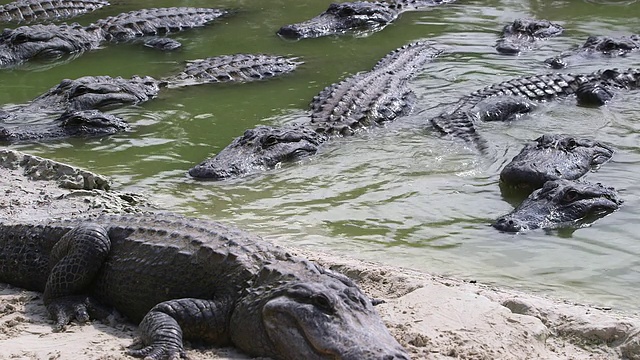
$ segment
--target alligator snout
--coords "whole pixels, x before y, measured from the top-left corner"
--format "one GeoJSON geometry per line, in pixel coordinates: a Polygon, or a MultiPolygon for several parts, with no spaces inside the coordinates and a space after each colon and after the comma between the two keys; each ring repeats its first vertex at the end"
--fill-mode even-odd
{"type": "Polygon", "coordinates": [[[287,39],[299,39],[303,36],[300,30],[297,26],[293,25],[286,25],[282,27],[277,31],[277,35],[287,39]]]}
{"type": "Polygon", "coordinates": [[[501,231],[508,232],[518,232],[523,231],[528,229],[528,227],[525,223],[518,219],[514,218],[510,216],[503,216],[495,221],[492,225],[495,228],[501,231]]]}

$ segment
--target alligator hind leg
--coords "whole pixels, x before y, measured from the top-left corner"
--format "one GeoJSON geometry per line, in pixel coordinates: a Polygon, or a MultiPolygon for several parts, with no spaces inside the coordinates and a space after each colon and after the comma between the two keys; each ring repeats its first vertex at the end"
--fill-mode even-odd
{"type": "Polygon", "coordinates": [[[137,357],[143,357],[150,360],[169,359],[175,359],[186,356],[183,346],[182,338],[196,338],[209,343],[224,345],[230,342],[229,338],[228,325],[230,317],[230,307],[224,302],[191,298],[184,298],[166,301],[154,306],[145,316],[138,327],[142,337],[136,345],[142,344],[142,349],[129,350],[128,354],[137,357]]]}
{"type": "Polygon", "coordinates": [[[50,314],[54,318],[56,330],[61,330],[74,319],[80,322],[85,322],[89,320],[89,312],[98,305],[83,294],[93,281],[110,249],[111,242],[104,227],[87,223],[79,226],[66,233],[54,247],[51,252],[50,265],[51,270],[44,290],[44,302],[50,314]]]}

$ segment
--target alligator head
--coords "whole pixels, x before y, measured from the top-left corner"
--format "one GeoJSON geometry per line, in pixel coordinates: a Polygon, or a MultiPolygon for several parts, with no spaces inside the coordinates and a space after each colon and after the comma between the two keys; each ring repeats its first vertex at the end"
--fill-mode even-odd
{"type": "MultiPolygon", "coordinates": [[[[348,360],[409,360],[408,354],[389,333],[373,306],[372,301],[348,278],[308,263],[308,267],[316,267],[315,275],[305,275],[303,279],[294,279],[264,285],[256,288],[240,300],[232,315],[231,322],[231,341],[250,355],[268,356],[275,359],[348,360]]],[[[283,270],[271,266],[263,270],[258,279],[266,279],[283,270]]]]}
{"type": "Polygon", "coordinates": [[[22,26],[15,29],[5,29],[0,36],[0,67],[12,66],[33,59],[56,60],[66,55],[76,54],[96,48],[103,40],[102,30],[87,30],[76,23],[69,25],[64,24],[60,25],[40,25],[22,26]]]}
{"type": "Polygon", "coordinates": [[[609,188],[599,184],[593,184],[563,179],[546,181],[543,187],[535,191],[512,212],[499,218],[492,226],[499,230],[506,232],[519,232],[538,228],[547,229],[580,226],[614,211],[618,209],[622,202],[613,188],[609,188]]]}
{"type": "Polygon", "coordinates": [[[189,174],[193,177],[220,180],[247,175],[261,171],[275,168],[284,162],[292,162],[312,155],[316,153],[320,144],[326,140],[326,135],[319,134],[311,129],[295,125],[277,128],[265,126],[259,126],[253,129],[246,130],[244,134],[236,139],[213,158],[209,159],[190,169],[189,174]]]}
{"type": "Polygon", "coordinates": [[[279,29],[277,34],[285,38],[292,39],[314,38],[319,37],[338,34],[354,30],[379,30],[389,23],[395,20],[399,15],[399,11],[389,4],[375,2],[357,1],[359,2],[336,3],[332,3],[326,11],[311,19],[300,23],[284,26],[279,29]]]}
{"type": "Polygon", "coordinates": [[[67,110],[81,110],[111,108],[141,103],[150,100],[159,92],[164,83],[148,76],[143,77],[133,76],[130,80],[119,77],[114,78],[107,76],[86,76],[74,80],[68,79],[63,80],[56,86],[32,101],[32,105],[36,104],[41,108],[47,108],[57,104],[62,103],[67,110]]]}
{"type": "Polygon", "coordinates": [[[596,167],[608,161],[613,156],[613,149],[605,144],[587,139],[581,139],[566,135],[542,135],[533,143],[526,145],[500,173],[500,180],[502,184],[520,188],[535,189],[542,187],[544,183],[550,180],[561,179],[576,180],[596,167]]]}
{"type": "Polygon", "coordinates": [[[502,32],[502,37],[497,41],[496,48],[498,52],[506,54],[517,54],[533,45],[536,40],[542,39],[559,35],[564,31],[563,27],[547,20],[541,20],[522,18],[516,20],[512,23],[505,26],[502,32]]]}

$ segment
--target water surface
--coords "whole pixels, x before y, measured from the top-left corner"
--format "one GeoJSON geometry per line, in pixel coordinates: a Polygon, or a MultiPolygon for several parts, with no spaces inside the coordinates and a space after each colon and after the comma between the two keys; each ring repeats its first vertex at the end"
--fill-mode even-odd
{"type": "MultiPolygon", "coordinates": [[[[522,1],[510,0],[464,1],[419,12],[404,13],[398,21],[373,34],[290,41],[279,39],[274,33],[281,25],[302,21],[323,11],[330,1],[292,0],[230,1],[135,1],[113,1],[114,5],[77,19],[83,25],[105,16],[145,7],[176,6],[210,6],[236,9],[237,13],[210,26],[173,35],[185,45],[179,52],[163,53],[134,44],[110,45],[58,66],[34,65],[0,72],[0,103],[25,103],[63,79],[91,75],[131,76],[135,74],[162,77],[179,71],[185,60],[234,53],[265,53],[300,56],[306,63],[294,74],[270,81],[245,84],[200,86],[163,90],[157,99],[141,105],[112,111],[132,122],[133,132],[97,139],[76,139],[11,147],[87,168],[112,177],[117,188],[149,195],[161,206],[186,214],[224,221],[259,234],[281,244],[318,250],[555,295],[574,300],[635,310],[635,301],[640,295],[639,278],[640,148],[640,92],[619,92],[610,104],[598,109],[576,107],[573,99],[545,104],[536,113],[512,123],[482,124],[479,129],[492,145],[491,156],[486,158],[460,143],[443,138],[429,128],[427,119],[439,113],[440,105],[487,85],[521,75],[549,72],[542,60],[583,43],[588,35],[628,35],[640,28],[640,3],[633,1],[522,1]],[[188,168],[217,152],[246,129],[260,124],[273,125],[304,119],[309,102],[321,89],[354,73],[367,70],[389,51],[415,40],[429,41],[446,52],[434,62],[427,65],[411,84],[419,99],[414,113],[387,126],[327,144],[316,157],[241,181],[203,182],[187,177],[188,168]],[[614,159],[586,178],[617,188],[626,202],[620,211],[595,222],[593,226],[572,231],[537,231],[516,235],[501,233],[487,225],[518,204],[502,196],[498,183],[499,170],[529,141],[548,131],[595,138],[616,147],[614,159]],[[528,16],[558,22],[567,29],[563,36],[542,42],[538,49],[516,56],[498,55],[493,47],[500,28],[516,18],[528,16]]],[[[623,58],[602,59],[564,70],[568,72],[587,72],[604,67],[640,67],[640,53],[623,58]]]]}

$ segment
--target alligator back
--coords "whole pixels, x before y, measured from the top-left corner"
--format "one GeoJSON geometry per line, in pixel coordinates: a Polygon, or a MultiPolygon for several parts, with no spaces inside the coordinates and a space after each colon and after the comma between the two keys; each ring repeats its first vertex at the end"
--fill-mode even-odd
{"type": "MultiPolygon", "coordinates": [[[[264,242],[260,237],[218,223],[167,215],[156,214],[145,216],[103,216],[89,221],[105,228],[111,241],[111,249],[95,279],[90,293],[102,302],[113,306],[134,321],[139,321],[151,307],[163,301],[179,298],[226,299],[237,298],[267,261],[292,260],[282,249],[264,242]]],[[[81,220],[64,220],[38,224],[12,225],[0,224],[0,281],[34,290],[43,291],[49,268],[49,256],[53,247],[63,234],[80,224],[81,220]]]]}
{"type": "Polygon", "coordinates": [[[311,122],[318,132],[332,134],[349,135],[360,128],[391,121],[398,117],[406,114],[412,109],[414,97],[413,93],[406,85],[409,80],[416,75],[419,68],[441,52],[422,42],[416,42],[395,50],[380,60],[371,71],[354,75],[338,83],[328,86],[315,96],[311,104],[311,122]]]}
{"type": "Polygon", "coordinates": [[[169,86],[183,86],[206,83],[231,82],[246,82],[265,79],[277,76],[294,71],[301,62],[295,58],[291,58],[261,54],[236,54],[234,55],[226,55],[197,60],[189,61],[186,67],[180,74],[168,78],[169,86]]]}
{"type": "Polygon", "coordinates": [[[110,41],[125,41],[133,39],[137,37],[158,35],[176,32],[196,27],[200,27],[228,13],[227,11],[219,9],[207,8],[179,7],[173,7],[171,8],[159,8],[145,9],[124,13],[99,20],[93,25],[104,31],[106,39],[110,41]]]}
{"type": "Polygon", "coordinates": [[[30,22],[46,20],[56,20],[69,18],[88,13],[109,5],[109,2],[105,0],[20,0],[4,5],[0,5],[0,22],[30,22]]]}

